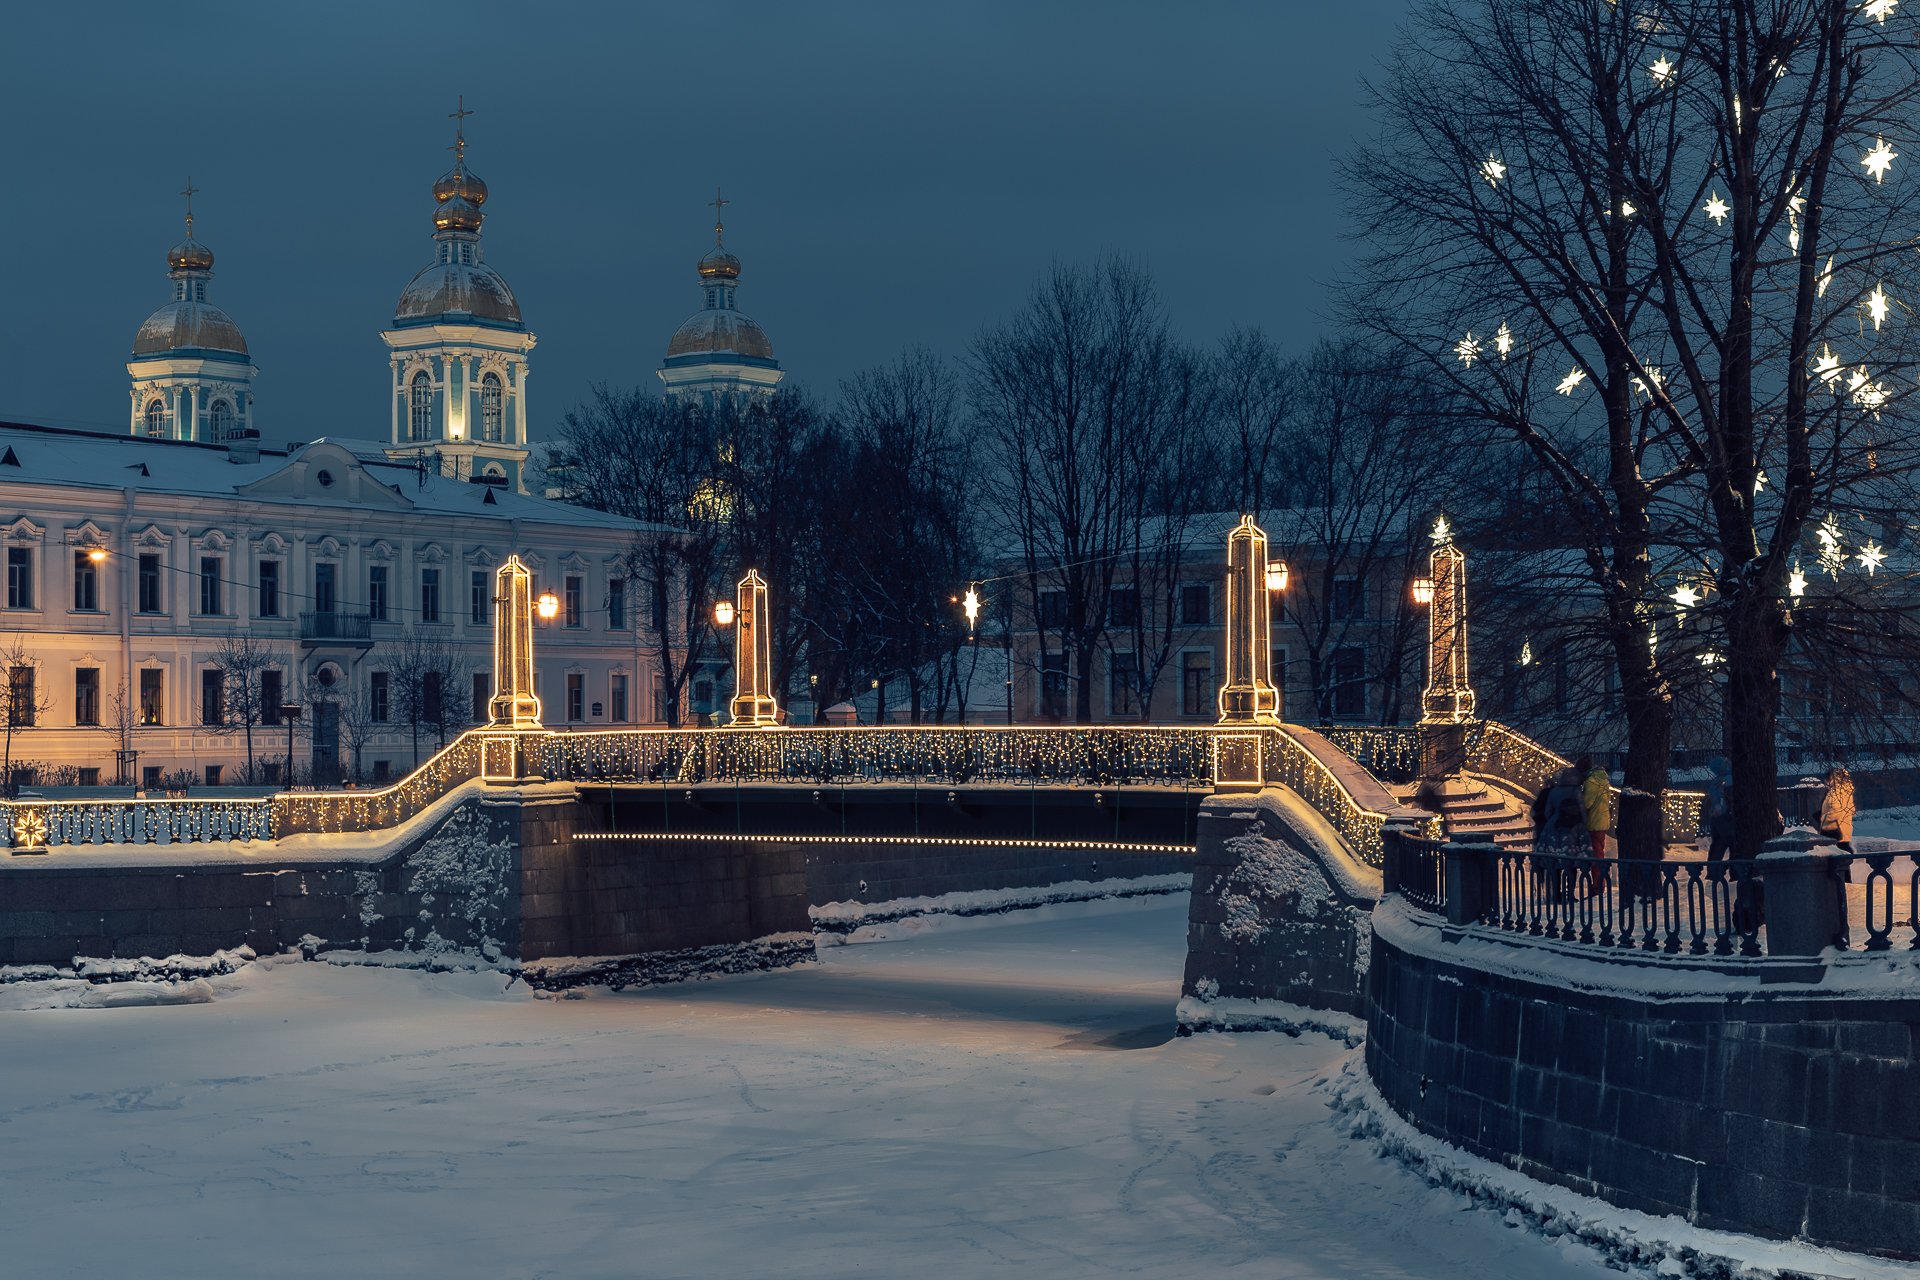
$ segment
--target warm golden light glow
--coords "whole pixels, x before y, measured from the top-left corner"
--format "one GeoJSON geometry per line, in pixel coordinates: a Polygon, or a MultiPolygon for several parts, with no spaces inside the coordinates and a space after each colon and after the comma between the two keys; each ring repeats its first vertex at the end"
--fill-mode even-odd
{"type": "Polygon", "coordinates": [[[1429,643],[1428,682],[1422,696],[1422,724],[1458,724],[1472,719],[1476,700],[1468,678],[1466,615],[1465,557],[1452,540],[1452,531],[1443,517],[1436,521],[1432,535],[1433,547],[1429,557],[1429,643]]]}
{"type": "Polygon", "coordinates": [[[1464,367],[1471,368],[1480,353],[1481,347],[1480,341],[1469,331],[1460,342],[1455,345],[1454,352],[1464,367]]]}
{"type": "Polygon", "coordinates": [[[108,553],[104,548],[96,547],[88,550],[86,554],[89,561],[96,564],[104,562],[108,557],[108,553]]]}
{"type": "Polygon", "coordinates": [[[1718,225],[1724,224],[1730,212],[1730,205],[1716,192],[1712,193],[1703,207],[1704,213],[1718,225]]]}
{"type": "Polygon", "coordinates": [[[537,614],[542,621],[550,621],[557,617],[560,611],[560,601],[558,596],[551,592],[543,592],[538,596],[536,606],[537,614]]]}
{"type": "Polygon", "coordinates": [[[1676,65],[1664,55],[1648,67],[1650,75],[1657,87],[1664,88],[1671,84],[1675,76],[1677,69],[1676,65]]]}
{"type": "Polygon", "coordinates": [[[1790,597],[1798,599],[1805,595],[1807,580],[1799,564],[1796,561],[1788,580],[1788,589],[1790,597]]]}
{"type": "Polygon", "coordinates": [[[1480,166],[1480,173],[1489,185],[1496,188],[1507,172],[1507,166],[1498,159],[1496,155],[1491,154],[1480,166]]]}
{"type": "Polygon", "coordinates": [[[1412,597],[1415,603],[1423,607],[1431,605],[1433,601],[1435,588],[1433,579],[1428,577],[1418,577],[1412,581],[1412,597]]]}
{"type": "Polygon", "coordinates": [[[1285,592],[1289,581],[1289,568],[1284,560],[1269,560],[1265,572],[1265,584],[1269,592],[1285,592]]]}
{"type": "Polygon", "coordinates": [[[1864,304],[1871,318],[1876,332],[1881,328],[1889,312],[1889,300],[1881,283],[1876,283],[1876,288],[1864,299],[1864,304]]]}
{"type": "Polygon", "coordinates": [[[970,585],[962,601],[963,613],[967,621],[970,634],[975,630],[980,610],[980,599],[975,586],[970,585]]]}
{"type": "Polygon", "coordinates": [[[516,729],[537,728],[540,724],[540,704],[534,692],[532,645],[533,628],[530,572],[516,555],[511,555],[496,573],[494,605],[494,695],[489,703],[489,721],[492,727],[516,729]]]}
{"type": "Polygon", "coordinates": [[[1586,378],[1585,372],[1576,366],[1560,382],[1556,387],[1556,392],[1562,395],[1570,396],[1586,378]]]}
{"type": "Polygon", "coordinates": [[[1495,350],[1503,360],[1510,354],[1514,345],[1514,340],[1508,323],[1502,322],[1495,335],[1494,344],[1495,350]]]}
{"type": "Polygon", "coordinates": [[[1831,387],[1841,376],[1841,363],[1838,356],[1830,350],[1830,344],[1823,343],[1822,353],[1814,360],[1813,373],[1831,387]]]}
{"type": "Polygon", "coordinates": [[[730,704],[731,728],[773,728],[779,726],[779,710],[772,692],[771,637],[767,582],[751,567],[737,585],[735,606],[732,611],[735,621],[735,695],[730,704]]]}
{"type": "Polygon", "coordinates": [[[735,617],[735,605],[730,601],[722,599],[715,604],[713,612],[714,620],[717,625],[723,627],[728,627],[733,624],[735,617]]]}
{"type": "Polygon", "coordinates": [[[1887,557],[1885,551],[1876,543],[1869,541],[1863,549],[1857,555],[1856,559],[1870,576],[1884,563],[1887,557]]]}

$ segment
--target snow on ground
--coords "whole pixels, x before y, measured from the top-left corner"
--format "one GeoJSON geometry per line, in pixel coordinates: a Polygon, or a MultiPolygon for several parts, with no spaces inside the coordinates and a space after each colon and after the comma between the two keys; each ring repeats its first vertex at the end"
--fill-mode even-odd
{"type": "Polygon", "coordinates": [[[0,1013],[0,1258],[13,1276],[460,1275],[503,1277],[993,1276],[1594,1277],[1611,1274],[1594,1251],[1529,1231],[1382,1158],[1318,1088],[1353,1052],[1321,1035],[1244,1034],[1169,1039],[1184,953],[1186,898],[1179,896],[1047,909],[1047,917],[834,948],[806,968],[578,999],[541,999],[492,972],[426,972],[275,960],[212,980],[210,1003],[0,1013]]]}

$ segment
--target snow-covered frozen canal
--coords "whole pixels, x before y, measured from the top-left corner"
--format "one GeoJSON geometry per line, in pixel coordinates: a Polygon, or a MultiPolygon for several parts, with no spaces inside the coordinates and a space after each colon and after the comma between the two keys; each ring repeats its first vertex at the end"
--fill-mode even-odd
{"type": "Polygon", "coordinates": [[[1026,1276],[1493,1277],[1614,1275],[1580,1245],[1546,1239],[1423,1182],[1348,1134],[1315,1085],[1351,1052],[1328,1038],[1259,1034],[1169,1039],[1184,948],[1185,897],[1092,906],[826,952],[819,967],[575,1000],[539,1000],[498,977],[275,963],[224,980],[221,998],[193,1006],[0,1012],[0,1273],[23,1277],[385,1276],[584,1277],[1026,1276]]]}

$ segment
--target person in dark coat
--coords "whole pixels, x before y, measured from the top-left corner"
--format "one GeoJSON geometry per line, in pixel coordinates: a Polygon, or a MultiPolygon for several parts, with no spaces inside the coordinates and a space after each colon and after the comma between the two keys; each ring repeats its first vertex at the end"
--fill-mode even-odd
{"type": "Polygon", "coordinates": [[[1728,856],[1733,840],[1733,821],[1730,799],[1732,782],[1730,764],[1725,757],[1716,756],[1708,763],[1708,778],[1705,785],[1704,816],[1709,845],[1707,855],[1709,862],[1723,860],[1728,856]]]}

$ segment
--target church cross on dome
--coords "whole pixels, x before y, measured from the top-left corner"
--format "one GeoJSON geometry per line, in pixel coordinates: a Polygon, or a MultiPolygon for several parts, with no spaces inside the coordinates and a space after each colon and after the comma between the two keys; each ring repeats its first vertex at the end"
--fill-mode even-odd
{"type": "Polygon", "coordinates": [[[448,113],[450,118],[456,119],[456,142],[449,149],[455,150],[457,164],[464,161],[464,119],[476,113],[464,107],[464,95],[457,95],[457,110],[453,113],[448,113]]]}
{"type": "Polygon", "coordinates": [[[188,175],[186,188],[180,193],[186,200],[186,210],[185,221],[187,237],[190,241],[192,237],[194,218],[192,206],[192,198],[200,190],[194,186],[190,175],[188,175]]]}
{"type": "Polygon", "coordinates": [[[722,197],[721,188],[717,186],[715,200],[708,203],[709,207],[714,207],[716,211],[716,219],[715,230],[717,247],[723,247],[723,235],[724,229],[723,214],[724,206],[733,202],[722,197]]]}

